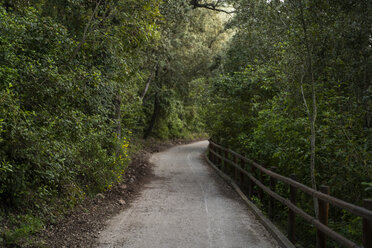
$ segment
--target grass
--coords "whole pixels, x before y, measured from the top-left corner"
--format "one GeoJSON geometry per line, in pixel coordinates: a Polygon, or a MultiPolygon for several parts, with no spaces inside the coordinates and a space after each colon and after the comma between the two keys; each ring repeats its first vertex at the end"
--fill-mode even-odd
{"type": "Polygon", "coordinates": [[[37,233],[44,228],[44,224],[41,218],[30,214],[19,215],[9,214],[4,222],[4,213],[1,216],[1,222],[6,224],[0,228],[0,244],[5,245],[9,247],[19,247],[25,244],[32,244],[31,236],[37,233]]]}

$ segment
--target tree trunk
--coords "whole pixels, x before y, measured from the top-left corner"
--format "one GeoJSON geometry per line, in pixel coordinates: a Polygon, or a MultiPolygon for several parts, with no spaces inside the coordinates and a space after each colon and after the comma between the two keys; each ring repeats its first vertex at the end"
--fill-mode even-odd
{"type": "Polygon", "coordinates": [[[94,19],[94,17],[98,11],[98,9],[101,3],[101,0],[99,0],[97,3],[95,8],[87,24],[84,29],[83,35],[78,45],[73,52],[72,56],[70,58],[70,62],[75,58],[79,51],[81,47],[84,43],[88,34],[88,32],[91,26],[94,19]]]}
{"type": "Polygon", "coordinates": [[[144,139],[147,139],[151,133],[156,122],[157,117],[159,113],[159,104],[158,93],[156,93],[155,96],[154,103],[154,107],[153,112],[149,125],[148,129],[145,131],[144,135],[144,139]]]}
{"type": "MultiPolygon", "coordinates": [[[[310,140],[311,157],[310,160],[310,169],[311,185],[313,189],[317,190],[316,183],[315,171],[316,155],[316,129],[315,127],[317,115],[316,87],[312,64],[312,59],[309,41],[308,38],[307,28],[304,16],[304,10],[302,0],[300,0],[300,15],[301,23],[304,35],[304,40],[306,48],[306,54],[307,66],[308,72],[310,76],[312,93],[312,101],[311,112],[307,104],[305,94],[304,96],[302,85],[301,86],[303,98],[306,106],[310,122],[311,135],[310,140]]],[[[314,211],[317,219],[319,215],[318,204],[318,199],[315,197],[313,197],[314,205],[314,211]]]]}
{"type": "Polygon", "coordinates": [[[158,61],[154,68],[154,72],[152,72],[148,78],[144,91],[141,98],[142,102],[143,103],[144,103],[145,97],[149,88],[150,85],[153,77],[158,75],[159,67],[159,63],[158,61]]]}

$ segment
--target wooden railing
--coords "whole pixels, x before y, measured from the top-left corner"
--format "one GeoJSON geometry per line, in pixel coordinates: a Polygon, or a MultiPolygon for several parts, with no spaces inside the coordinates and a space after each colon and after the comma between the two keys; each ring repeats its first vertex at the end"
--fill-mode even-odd
{"type": "Polygon", "coordinates": [[[363,227],[362,242],[364,248],[372,248],[372,199],[368,199],[364,200],[364,207],[360,207],[338,199],[329,195],[329,187],[323,185],[319,187],[319,191],[313,189],[294,180],[297,176],[293,175],[289,178],[275,173],[276,168],[273,167],[269,170],[253,161],[231,150],[210,141],[208,152],[208,158],[210,162],[218,166],[228,168],[232,166],[235,168],[235,179],[248,186],[248,197],[252,198],[255,185],[258,186],[258,196],[262,202],[264,191],[270,196],[268,206],[268,214],[269,218],[273,218],[275,209],[275,199],[289,208],[288,221],[288,237],[291,242],[294,242],[295,232],[295,218],[296,214],[300,216],[308,222],[312,224],[317,230],[317,248],[325,248],[327,238],[330,238],[345,247],[355,248],[359,246],[327,226],[328,222],[328,214],[329,204],[345,210],[355,215],[363,218],[363,227]],[[301,190],[305,193],[318,199],[319,211],[319,215],[318,219],[310,215],[296,205],[296,200],[297,190],[301,190]],[[290,190],[289,195],[289,200],[275,192],[275,186],[278,180],[289,185],[290,190]],[[264,173],[270,177],[270,186],[265,186],[262,181],[264,173]],[[260,179],[255,178],[258,170],[260,179]]]}

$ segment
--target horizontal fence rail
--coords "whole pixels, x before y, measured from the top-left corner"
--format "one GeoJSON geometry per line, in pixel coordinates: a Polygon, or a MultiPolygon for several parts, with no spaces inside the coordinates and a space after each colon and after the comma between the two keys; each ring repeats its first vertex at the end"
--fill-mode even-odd
{"type": "MultiPolygon", "coordinates": [[[[224,164],[224,166],[230,165],[235,168],[235,175],[236,179],[244,180],[244,174],[248,179],[248,192],[250,198],[253,193],[253,185],[257,185],[260,189],[258,195],[262,197],[262,190],[275,199],[289,208],[288,222],[288,235],[290,240],[294,242],[295,222],[295,214],[297,214],[310,223],[317,229],[317,247],[322,248],[326,247],[326,237],[331,238],[344,247],[355,248],[359,247],[357,244],[349,240],[340,234],[331,229],[327,226],[328,220],[328,212],[329,204],[348,211],[355,215],[363,218],[363,235],[362,239],[364,248],[372,248],[372,200],[364,200],[365,208],[354,205],[329,195],[329,188],[326,186],[320,186],[320,191],[315,190],[294,180],[295,175],[290,178],[281,175],[260,165],[253,161],[229,149],[210,141],[208,152],[208,159],[214,164],[224,164]],[[319,219],[310,215],[300,208],[296,206],[296,195],[297,189],[301,190],[309,195],[318,199],[319,203],[319,219]],[[290,186],[290,199],[285,198],[275,192],[275,185],[278,180],[290,186]],[[265,186],[262,182],[262,172],[270,177],[270,187],[265,186]],[[261,171],[261,180],[253,176],[255,170],[261,171]],[[250,171],[245,170],[247,164],[251,165],[250,171]],[[233,161],[228,158],[229,154],[233,155],[233,161]],[[237,162],[240,158],[240,164],[237,162]]],[[[270,197],[269,206],[269,217],[271,218],[273,214],[274,203],[270,197]]]]}

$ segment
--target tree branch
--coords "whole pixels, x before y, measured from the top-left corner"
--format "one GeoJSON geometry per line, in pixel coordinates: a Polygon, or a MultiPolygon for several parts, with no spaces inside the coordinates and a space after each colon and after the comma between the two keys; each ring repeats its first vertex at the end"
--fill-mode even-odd
{"type": "Polygon", "coordinates": [[[71,57],[70,58],[70,62],[74,59],[80,49],[82,45],[85,41],[86,38],[88,34],[88,32],[91,26],[95,16],[98,11],[98,9],[101,3],[101,0],[99,0],[97,3],[95,8],[89,20],[89,21],[86,26],[85,26],[83,35],[78,45],[75,49],[71,57]]]}
{"type": "Polygon", "coordinates": [[[228,14],[232,14],[236,12],[237,11],[229,11],[219,8],[219,6],[220,0],[217,1],[217,3],[200,3],[200,1],[198,0],[191,0],[190,3],[193,7],[194,8],[203,8],[219,12],[222,12],[228,14]]]}
{"type": "Polygon", "coordinates": [[[301,77],[300,86],[303,99],[304,104],[306,109],[306,111],[310,119],[311,119],[311,115],[310,110],[308,106],[306,98],[304,92],[303,85],[303,81],[305,74],[305,72],[304,72],[301,77]]]}
{"type": "Polygon", "coordinates": [[[155,74],[156,76],[158,69],[159,71],[159,60],[154,67],[154,69],[149,76],[143,93],[141,99],[144,103],[144,100],[150,85],[152,80],[154,76],[155,74]]]}
{"type": "MultiPolygon", "coordinates": [[[[311,152],[310,163],[310,172],[312,187],[313,189],[317,190],[316,181],[315,171],[316,149],[316,131],[315,124],[317,116],[317,105],[316,101],[315,82],[314,75],[312,67],[312,60],[310,46],[310,42],[308,38],[307,27],[305,20],[304,12],[304,8],[302,0],[299,1],[300,15],[300,19],[302,26],[304,37],[306,47],[308,72],[311,78],[312,98],[312,112],[310,115],[309,113],[311,134],[310,139],[311,152]]],[[[316,218],[320,217],[319,216],[318,199],[314,196],[314,210],[316,218]]],[[[303,86],[302,88],[303,92],[303,86]]]]}

